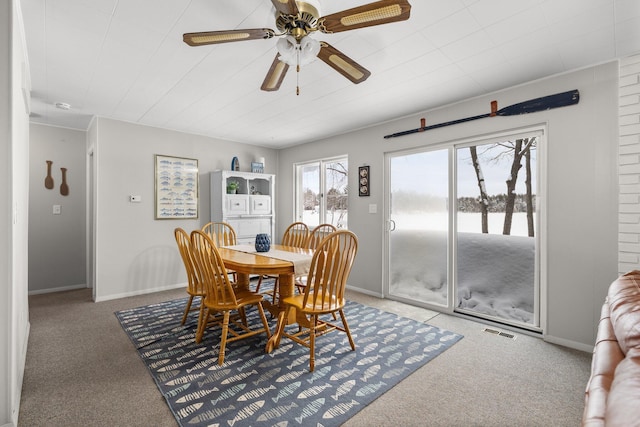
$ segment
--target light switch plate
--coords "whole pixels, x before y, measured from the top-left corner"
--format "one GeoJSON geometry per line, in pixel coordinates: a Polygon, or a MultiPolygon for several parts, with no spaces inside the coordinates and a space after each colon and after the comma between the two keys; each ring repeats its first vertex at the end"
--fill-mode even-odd
{"type": "Polygon", "coordinates": [[[369,204],[369,212],[370,214],[374,214],[377,213],[377,204],[369,204]]]}
{"type": "Polygon", "coordinates": [[[130,202],[137,202],[135,203],[141,202],[141,196],[139,195],[130,195],[130,202]]]}
{"type": "Polygon", "coordinates": [[[56,215],[60,215],[61,213],[61,205],[53,205],[53,214],[56,215]]]}

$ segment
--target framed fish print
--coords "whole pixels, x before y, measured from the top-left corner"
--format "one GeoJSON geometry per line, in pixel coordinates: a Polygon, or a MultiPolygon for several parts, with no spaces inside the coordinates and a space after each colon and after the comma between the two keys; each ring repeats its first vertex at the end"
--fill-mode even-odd
{"type": "Polygon", "coordinates": [[[155,219],[198,219],[199,176],[198,171],[198,160],[194,159],[159,155],[155,155],[155,219]]]}
{"type": "Polygon", "coordinates": [[[358,178],[359,196],[370,196],[370,166],[360,166],[358,169],[358,178]]]}

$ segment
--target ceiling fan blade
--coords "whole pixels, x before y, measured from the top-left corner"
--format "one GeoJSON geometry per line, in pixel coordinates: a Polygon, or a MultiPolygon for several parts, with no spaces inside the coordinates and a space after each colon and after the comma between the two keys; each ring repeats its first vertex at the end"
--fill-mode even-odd
{"type": "Polygon", "coordinates": [[[263,83],[262,82],[261,90],[266,91],[277,91],[279,88],[288,70],[289,65],[279,60],[279,54],[277,54],[267,74],[263,83]]]}
{"type": "Polygon", "coordinates": [[[318,57],[324,62],[333,68],[349,80],[356,84],[363,82],[372,74],[366,69],[338,50],[325,42],[320,42],[321,48],[318,57]]]}
{"type": "Polygon", "coordinates": [[[382,0],[339,12],[320,18],[318,26],[321,32],[328,33],[333,33],[400,21],[409,19],[411,7],[407,0],[382,0]]]}
{"type": "Polygon", "coordinates": [[[283,14],[288,15],[294,15],[298,14],[298,8],[295,0],[271,0],[273,4],[277,11],[283,14]]]}
{"type": "Polygon", "coordinates": [[[183,41],[190,46],[198,46],[231,42],[259,39],[268,39],[274,37],[275,33],[273,30],[266,28],[260,29],[232,30],[188,33],[183,34],[183,41]]]}

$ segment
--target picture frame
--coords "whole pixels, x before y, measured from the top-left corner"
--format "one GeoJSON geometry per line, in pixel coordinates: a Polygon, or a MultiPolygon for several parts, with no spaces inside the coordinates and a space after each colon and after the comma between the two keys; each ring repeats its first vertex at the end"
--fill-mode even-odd
{"type": "Polygon", "coordinates": [[[358,169],[358,189],[359,187],[358,194],[360,196],[370,196],[370,166],[360,166],[358,169]]]}
{"type": "Polygon", "coordinates": [[[257,162],[252,162],[251,165],[251,172],[256,173],[264,173],[264,167],[263,163],[257,162]]]}
{"type": "Polygon", "coordinates": [[[159,155],[155,155],[155,170],[154,174],[155,192],[155,219],[198,219],[199,180],[198,159],[159,155]]]}

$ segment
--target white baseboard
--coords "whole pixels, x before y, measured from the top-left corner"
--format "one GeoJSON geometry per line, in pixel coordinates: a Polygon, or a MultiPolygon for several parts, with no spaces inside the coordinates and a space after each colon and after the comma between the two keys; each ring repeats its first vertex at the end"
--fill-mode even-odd
{"type": "Polygon", "coordinates": [[[347,284],[346,289],[356,292],[379,298],[384,298],[384,294],[375,292],[369,290],[353,286],[347,284]]]}
{"type": "Polygon", "coordinates": [[[560,338],[548,335],[543,336],[544,341],[554,344],[557,344],[566,347],[586,352],[592,353],[594,349],[593,345],[586,344],[560,338]]]}
{"type": "Polygon", "coordinates": [[[53,288],[42,289],[29,291],[27,295],[33,295],[51,293],[72,290],[83,289],[87,288],[87,284],[79,284],[77,285],[65,286],[61,287],[53,288]]]}
{"type": "Polygon", "coordinates": [[[147,294],[165,291],[182,288],[186,288],[188,283],[184,282],[186,283],[174,284],[166,286],[135,291],[98,297],[96,298],[95,302],[99,302],[117,299],[147,294]]]}

